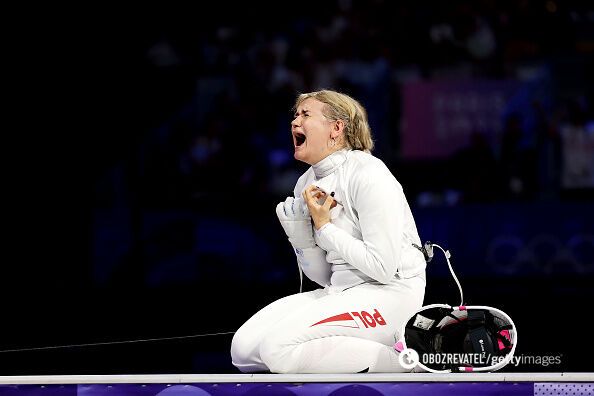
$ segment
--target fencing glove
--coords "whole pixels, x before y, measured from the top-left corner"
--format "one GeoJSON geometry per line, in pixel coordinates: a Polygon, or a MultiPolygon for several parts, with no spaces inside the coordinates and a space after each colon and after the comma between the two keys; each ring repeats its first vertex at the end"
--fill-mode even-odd
{"type": "Polygon", "coordinates": [[[314,239],[311,218],[307,206],[302,198],[287,197],[284,202],[280,202],[276,208],[276,213],[285,232],[294,248],[303,249],[316,246],[314,239]]]}

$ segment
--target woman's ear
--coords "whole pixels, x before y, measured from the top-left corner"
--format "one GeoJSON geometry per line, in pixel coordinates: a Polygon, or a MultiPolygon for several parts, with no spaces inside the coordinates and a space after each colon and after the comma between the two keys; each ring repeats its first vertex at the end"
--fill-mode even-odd
{"type": "Polygon", "coordinates": [[[332,126],[331,138],[336,138],[343,134],[344,129],[344,125],[345,125],[343,120],[335,120],[332,126]]]}

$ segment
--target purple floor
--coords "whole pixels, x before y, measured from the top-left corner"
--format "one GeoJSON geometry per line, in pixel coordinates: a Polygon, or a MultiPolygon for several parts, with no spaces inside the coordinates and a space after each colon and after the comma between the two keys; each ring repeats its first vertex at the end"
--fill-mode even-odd
{"type": "Polygon", "coordinates": [[[101,395],[120,396],[172,396],[263,395],[314,395],[318,396],[367,395],[414,395],[418,396],[457,395],[534,395],[534,383],[487,383],[363,383],[359,384],[347,383],[314,383],[298,384],[276,383],[269,384],[259,383],[235,384],[231,383],[215,384],[180,384],[176,385],[158,384],[117,384],[109,385],[105,384],[87,385],[78,384],[64,385],[28,385],[0,386],[0,395],[37,396],[97,396],[101,395]]]}
{"type": "Polygon", "coordinates": [[[101,395],[120,396],[176,396],[259,395],[307,395],[326,396],[367,395],[407,395],[424,396],[447,395],[531,395],[594,395],[594,383],[568,383],[564,384],[548,383],[537,384],[528,382],[514,383],[483,382],[471,383],[462,382],[454,383],[410,383],[316,383],[296,384],[274,383],[270,384],[260,383],[235,384],[231,383],[215,384],[179,384],[175,385],[159,384],[115,384],[111,385],[105,384],[33,385],[0,385],[0,395],[31,396],[97,396],[101,395]]]}
{"type": "Polygon", "coordinates": [[[328,396],[353,395],[404,395],[427,396],[450,395],[539,395],[568,395],[577,396],[594,395],[594,373],[556,373],[548,376],[527,373],[511,376],[507,375],[469,374],[433,375],[429,374],[410,376],[405,375],[377,376],[361,374],[357,376],[325,376],[298,375],[292,376],[273,375],[263,376],[179,376],[129,376],[113,377],[107,376],[75,377],[61,376],[27,377],[0,377],[0,396],[97,396],[101,395],[116,396],[177,396],[258,395],[305,395],[328,396]]]}

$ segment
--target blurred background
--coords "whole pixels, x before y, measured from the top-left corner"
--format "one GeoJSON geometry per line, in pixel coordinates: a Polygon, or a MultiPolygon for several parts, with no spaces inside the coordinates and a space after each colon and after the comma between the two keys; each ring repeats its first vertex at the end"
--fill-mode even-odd
{"type": "MultiPolygon", "coordinates": [[[[504,368],[509,371],[594,371],[590,321],[594,296],[594,8],[591,2],[557,0],[410,2],[340,0],[319,2],[308,0],[284,4],[221,1],[209,4],[143,6],[137,9],[71,9],[31,10],[12,41],[23,64],[15,74],[19,94],[12,99],[18,121],[6,132],[22,150],[8,150],[5,213],[1,281],[0,374],[32,374],[238,373],[228,357],[232,334],[193,336],[233,331],[259,309],[278,298],[299,291],[299,275],[294,255],[274,212],[275,205],[291,193],[297,178],[308,166],[294,160],[289,125],[297,94],[328,87],[354,96],[367,108],[376,143],[375,155],[384,161],[404,187],[423,241],[429,240],[452,251],[452,264],[464,288],[466,304],[499,307],[514,319],[520,336],[516,355],[526,357],[523,364],[504,368]],[[169,340],[21,351],[15,349],[165,338],[169,340]],[[559,364],[539,364],[547,355],[557,357],[559,364]]],[[[426,303],[459,303],[458,291],[445,262],[439,255],[429,264],[426,303]]],[[[316,287],[306,280],[305,290],[316,287]]]]}

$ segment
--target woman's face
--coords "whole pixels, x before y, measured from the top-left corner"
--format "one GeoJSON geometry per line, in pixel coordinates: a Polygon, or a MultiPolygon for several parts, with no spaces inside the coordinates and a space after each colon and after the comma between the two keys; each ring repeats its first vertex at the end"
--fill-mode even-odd
{"type": "Polygon", "coordinates": [[[295,152],[294,153],[294,158],[312,165],[318,162],[333,152],[335,148],[331,147],[330,140],[337,131],[332,132],[336,124],[324,116],[322,111],[325,104],[313,98],[308,98],[299,105],[291,123],[291,128],[295,152]]]}

